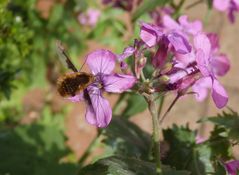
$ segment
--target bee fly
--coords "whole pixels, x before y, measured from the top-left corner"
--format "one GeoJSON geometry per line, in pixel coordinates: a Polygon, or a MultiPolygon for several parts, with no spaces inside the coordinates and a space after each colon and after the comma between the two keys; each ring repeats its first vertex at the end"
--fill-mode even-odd
{"type": "Polygon", "coordinates": [[[57,41],[56,46],[57,44],[57,49],[60,60],[62,61],[65,66],[73,71],[72,73],[67,73],[62,76],[58,78],[57,83],[57,89],[59,93],[62,97],[72,97],[76,95],[76,94],[85,90],[94,80],[95,79],[93,74],[82,72],[80,71],[84,65],[85,63],[82,66],[79,71],[76,68],[73,63],[72,63],[60,41],[57,41]]]}

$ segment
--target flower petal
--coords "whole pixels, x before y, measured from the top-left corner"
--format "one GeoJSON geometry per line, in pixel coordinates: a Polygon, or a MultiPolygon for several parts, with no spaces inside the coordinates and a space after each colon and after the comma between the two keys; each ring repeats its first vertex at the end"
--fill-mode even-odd
{"type": "Polygon", "coordinates": [[[90,105],[87,106],[87,107],[85,116],[86,120],[89,124],[97,126],[97,122],[95,113],[93,107],[90,105]]]}
{"type": "Polygon", "coordinates": [[[155,68],[162,68],[164,65],[166,61],[167,57],[168,49],[167,45],[162,43],[158,49],[156,53],[152,59],[152,63],[155,68]]]}
{"type": "Polygon", "coordinates": [[[86,120],[91,124],[95,125],[100,128],[104,128],[105,127],[110,123],[112,116],[112,110],[110,105],[108,101],[102,96],[102,92],[96,87],[91,86],[87,88],[89,93],[90,101],[89,105],[87,109],[86,116],[86,120]]]}
{"type": "Polygon", "coordinates": [[[191,52],[191,48],[192,49],[188,41],[181,35],[175,32],[174,32],[170,34],[169,34],[167,38],[168,38],[169,41],[173,46],[176,52],[181,54],[185,54],[191,52]]]}
{"type": "Polygon", "coordinates": [[[209,38],[204,34],[201,33],[201,34],[196,35],[194,38],[194,45],[196,49],[196,50],[200,49],[204,52],[205,56],[205,57],[209,58],[209,57],[211,50],[211,46],[209,38]]]}
{"type": "Polygon", "coordinates": [[[160,37],[162,37],[163,33],[161,32],[157,26],[152,25],[145,23],[141,23],[140,37],[148,47],[152,47],[156,45],[160,37]]]}
{"type": "Polygon", "coordinates": [[[220,11],[224,11],[228,9],[230,4],[230,0],[213,0],[213,7],[220,11]]]}
{"type": "Polygon", "coordinates": [[[219,48],[220,47],[219,42],[219,38],[217,34],[215,33],[208,33],[207,36],[208,37],[211,44],[212,51],[217,51],[219,48]]]}
{"type": "Polygon", "coordinates": [[[130,75],[115,74],[113,75],[108,75],[103,77],[104,89],[104,90],[108,92],[121,93],[126,90],[130,89],[135,83],[136,82],[136,78],[135,77],[130,75]]]}
{"type": "Polygon", "coordinates": [[[180,31],[182,29],[180,25],[172,18],[168,15],[164,15],[163,20],[163,24],[167,29],[172,30],[179,30],[180,31]]]}
{"type": "Polygon", "coordinates": [[[239,170],[239,160],[233,160],[231,161],[230,161],[224,164],[225,168],[228,173],[228,174],[233,175],[237,175],[237,174],[239,170]]]}
{"type": "Polygon", "coordinates": [[[117,57],[115,57],[117,56],[110,51],[106,50],[98,50],[89,54],[86,58],[86,62],[94,75],[98,74],[99,73],[110,74],[113,70],[115,66],[115,62],[117,57]]]}
{"type": "Polygon", "coordinates": [[[192,87],[193,92],[197,93],[195,95],[196,100],[200,102],[206,99],[207,95],[208,95],[208,91],[212,86],[212,81],[210,77],[205,77],[201,78],[197,81],[195,83],[192,87]]]}
{"type": "Polygon", "coordinates": [[[131,56],[132,54],[133,56],[133,52],[134,53],[136,49],[134,47],[130,46],[126,48],[125,48],[123,52],[123,53],[118,55],[118,60],[121,61],[122,61],[127,58],[131,56]]]}
{"type": "Polygon", "coordinates": [[[206,77],[211,75],[212,73],[209,69],[209,62],[208,58],[201,49],[198,49],[196,53],[196,59],[197,65],[199,69],[202,74],[202,75],[206,77]]]}
{"type": "Polygon", "coordinates": [[[72,97],[71,97],[66,98],[72,102],[79,102],[84,100],[84,98],[83,93],[79,93],[81,94],[78,94],[72,97]]]}
{"type": "Polygon", "coordinates": [[[219,76],[223,76],[229,71],[230,67],[230,62],[226,55],[221,54],[221,55],[213,57],[213,59],[211,59],[211,66],[213,70],[214,73],[219,76]]]}
{"type": "Polygon", "coordinates": [[[191,33],[189,34],[196,35],[198,33],[202,30],[202,25],[201,21],[197,20],[193,22],[189,22],[188,19],[189,18],[185,15],[184,15],[179,18],[179,22],[186,32],[191,33]]]}
{"type": "Polygon", "coordinates": [[[227,104],[228,100],[228,96],[226,91],[222,85],[220,84],[218,80],[214,79],[213,78],[212,91],[212,97],[217,107],[221,109],[222,108],[227,104]]]}

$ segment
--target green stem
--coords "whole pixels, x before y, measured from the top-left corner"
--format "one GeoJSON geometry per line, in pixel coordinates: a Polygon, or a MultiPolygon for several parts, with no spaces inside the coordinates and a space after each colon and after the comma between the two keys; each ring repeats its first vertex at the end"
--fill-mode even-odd
{"type": "Polygon", "coordinates": [[[162,170],[160,156],[160,128],[158,116],[156,105],[154,100],[154,96],[153,95],[149,95],[147,99],[148,105],[149,110],[152,117],[153,129],[153,138],[152,136],[153,141],[153,145],[155,161],[157,169],[157,174],[160,175],[162,174],[162,170]]]}
{"type": "Polygon", "coordinates": [[[98,129],[98,133],[96,137],[96,138],[93,139],[90,144],[87,148],[87,149],[81,157],[78,162],[79,166],[79,167],[83,167],[84,164],[86,160],[89,156],[97,143],[99,142],[99,137],[100,139],[101,133],[103,131],[99,130],[98,129]]]}
{"type": "Polygon", "coordinates": [[[158,118],[160,118],[163,106],[165,98],[165,96],[163,96],[160,98],[160,102],[158,110],[158,118]]]}
{"type": "Polygon", "coordinates": [[[185,2],[185,0],[181,0],[177,6],[175,7],[175,11],[173,15],[174,18],[178,18],[178,17],[180,13],[181,9],[185,2]]]}
{"type": "Polygon", "coordinates": [[[160,121],[160,124],[162,124],[162,123],[166,117],[169,112],[171,111],[172,107],[176,104],[177,100],[182,96],[178,94],[169,107],[162,117],[160,121]]]}

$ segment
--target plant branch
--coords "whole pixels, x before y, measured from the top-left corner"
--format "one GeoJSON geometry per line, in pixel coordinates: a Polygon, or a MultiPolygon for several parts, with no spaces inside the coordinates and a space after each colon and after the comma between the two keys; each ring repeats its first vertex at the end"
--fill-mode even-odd
{"type": "Polygon", "coordinates": [[[200,0],[196,1],[188,5],[185,9],[188,10],[199,4],[203,2],[205,0],[200,0]]]}
{"type": "Polygon", "coordinates": [[[146,99],[147,99],[148,105],[149,110],[152,117],[153,129],[153,135],[152,140],[153,138],[153,143],[154,155],[157,169],[157,173],[158,175],[162,174],[161,162],[160,157],[160,125],[159,123],[157,110],[153,95],[149,95],[146,99]]]}
{"type": "Polygon", "coordinates": [[[163,106],[165,98],[165,96],[161,96],[160,101],[160,102],[158,110],[158,118],[160,118],[163,106]]]}
{"type": "Polygon", "coordinates": [[[178,94],[169,107],[162,117],[160,121],[160,124],[162,124],[162,123],[168,114],[171,110],[174,105],[175,105],[177,101],[177,100],[182,96],[178,94]]]}

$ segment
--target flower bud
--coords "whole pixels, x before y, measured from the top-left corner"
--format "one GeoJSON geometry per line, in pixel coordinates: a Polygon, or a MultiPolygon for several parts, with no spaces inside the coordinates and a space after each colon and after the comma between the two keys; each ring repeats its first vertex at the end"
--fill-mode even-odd
{"type": "Polygon", "coordinates": [[[161,74],[165,74],[169,72],[173,67],[172,63],[166,63],[162,69],[161,70],[161,74]]]}

